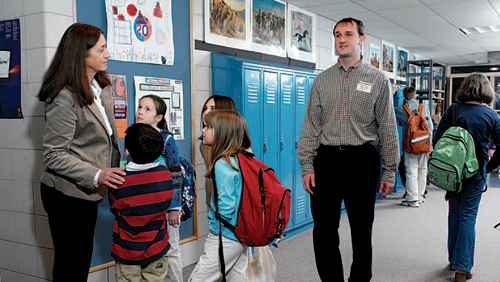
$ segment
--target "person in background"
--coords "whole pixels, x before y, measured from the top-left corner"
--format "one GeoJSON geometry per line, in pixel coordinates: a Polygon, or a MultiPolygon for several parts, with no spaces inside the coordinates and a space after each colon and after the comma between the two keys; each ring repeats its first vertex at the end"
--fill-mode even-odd
{"type": "MultiPolygon", "coordinates": [[[[212,147],[212,158],[207,170],[206,176],[214,175],[217,189],[219,215],[235,227],[238,217],[238,209],[242,193],[242,176],[237,159],[232,154],[246,150],[252,145],[246,121],[238,112],[227,110],[216,110],[209,113],[206,117],[206,125],[203,130],[203,143],[212,147]]],[[[210,208],[208,213],[209,231],[204,248],[204,253],[200,258],[189,279],[190,282],[220,281],[221,275],[219,256],[219,233],[222,237],[223,249],[227,281],[241,282],[246,280],[246,271],[248,263],[247,247],[240,242],[232,231],[223,225],[216,217],[214,194],[212,194],[210,208]]]]}
{"type": "MultiPolygon", "coordinates": [[[[429,155],[428,153],[418,154],[412,154],[403,150],[405,169],[405,175],[406,179],[405,183],[406,191],[406,199],[401,202],[402,206],[418,207],[425,202],[425,192],[427,184],[427,164],[429,155]]],[[[408,86],[403,89],[403,93],[406,105],[409,107],[412,112],[418,112],[420,104],[416,99],[416,89],[412,86],[408,86]]],[[[406,132],[406,124],[410,116],[402,106],[395,108],[395,113],[398,124],[403,127],[403,132],[406,132]]],[[[427,121],[431,135],[433,131],[433,124],[428,107],[424,104],[423,116],[427,121]]]]}
{"type": "MultiPolygon", "coordinates": [[[[213,110],[229,110],[238,111],[235,103],[230,97],[219,95],[211,95],[205,102],[202,109],[201,115],[201,119],[200,123],[202,130],[206,127],[206,117],[209,112],[213,110]]],[[[211,147],[201,142],[200,145],[200,151],[205,163],[207,169],[211,160],[211,147]]],[[[209,176],[205,177],[205,181],[206,201],[208,207],[210,206],[210,202],[212,191],[212,181],[209,176]]],[[[203,140],[203,135],[198,139],[203,140]]]]}
{"type": "Polygon", "coordinates": [[[125,183],[114,189],[110,189],[109,196],[110,208],[115,217],[113,229],[113,239],[111,247],[111,254],[115,261],[115,274],[117,282],[143,281],[152,282],[163,282],[167,274],[169,261],[167,253],[170,247],[169,236],[166,226],[167,211],[180,208],[180,203],[175,204],[172,200],[175,192],[172,183],[172,178],[168,168],[154,161],[163,153],[164,141],[160,133],[148,124],[137,123],[127,128],[124,144],[125,154],[131,160],[126,167],[125,183]]]}
{"type": "Polygon", "coordinates": [[[154,161],[166,166],[169,170],[171,175],[175,194],[172,200],[173,204],[169,210],[167,219],[170,247],[168,255],[169,259],[169,270],[165,280],[168,282],[183,282],[182,269],[182,262],[181,253],[179,245],[180,236],[179,232],[180,226],[180,220],[181,192],[184,175],[182,171],[181,166],[178,147],[175,142],[173,134],[168,129],[165,117],[167,110],[167,106],[161,97],[154,95],[147,95],[140,98],[136,114],[136,119],[137,123],[142,123],[150,125],[160,133],[164,140],[164,148],[163,153],[154,161]]]}
{"type": "Polygon", "coordinates": [[[119,166],[120,154],[111,96],[111,83],[106,72],[108,60],[111,56],[106,47],[106,42],[101,29],[87,24],[75,23],[65,31],[50,65],[44,76],[38,99],[45,103],[45,114],[46,124],[43,139],[43,159],[46,169],[41,176],[41,196],[44,208],[48,215],[50,229],[54,249],[53,282],[64,281],[87,282],[93,249],[94,233],[98,211],[98,205],[107,191],[108,187],[115,188],[123,183],[125,173],[119,166]]]}
{"type": "Polygon", "coordinates": [[[313,239],[316,264],[320,278],[324,281],[344,281],[344,274],[339,246],[340,242],[338,231],[341,212],[341,204],[344,200],[351,230],[353,257],[349,281],[369,281],[372,276],[372,229],[374,218],[374,209],[377,189],[385,196],[393,190],[399,159],[399,142],[390,83],[383,73],[369,64],[363,63],[360,53],[360,46],[365,40],[364,25],[361,21],[351,18],[347,18],[338,22],[334,27],[335,47],[339,55],[338,63],[319,74],[312,85],[303,122],[298,151],[298,158],[302,168],[303,184],[305,190],[310,194],[311,210],[314,222],[313,239]],[[380,145],[383,173],[379,188],[380,168],[380,158],[375,146],[380,145]]]}
{"type": "MultiPolygon", "coordinates": [[[[476,154],[483,153],[485,165],[479,168],[477,175],[464,181],[460,193],[446,192],[449,205],[448,226],[448,258],[451,270],[455,270],[455,281],[464,281],[472,277],[472,270],[474,262],[475,237],[475,225],[480,202],[486,181],[486,174],[498,167],[500,156],[499,150],[495,151],[490,161],[488,151],[490,140],[497,148],[500,144],[500,119],[497,113],[489,107],[494,99],[494,93],[487,77],[479,72],[467,75],[457,93],[457,100],[459,104],[459,126],[463,127],[478,138],[481,144],[481,148],[476,148],[476,154]]],[[[433,143],[436,144],[447,129],[453,125],[452,114],[449,109],[445,112],[438,126],[435,138],[433,143]]]]}

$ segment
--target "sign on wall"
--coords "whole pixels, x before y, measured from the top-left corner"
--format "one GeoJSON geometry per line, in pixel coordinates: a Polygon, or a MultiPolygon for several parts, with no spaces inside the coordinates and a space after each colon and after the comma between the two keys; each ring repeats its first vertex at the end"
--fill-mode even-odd
{"type": "Polygon", "coordinates": [[[174,51],[172,21],[171,6],[170,0],[159,0],[155,1],[137,0],[105,0],[106,6],[107,24],[108,28],[107,35],[107,44],[113,60],[158,64],[169,65],[173,65],[174,59],[174,51]]]}
{"type": "Polygon", "coordinates": [[[12,119],[19,118],[23,118],[21,103],[21,36],[19,19],[0,21],[0,118],[7,118],[12,119]]]}

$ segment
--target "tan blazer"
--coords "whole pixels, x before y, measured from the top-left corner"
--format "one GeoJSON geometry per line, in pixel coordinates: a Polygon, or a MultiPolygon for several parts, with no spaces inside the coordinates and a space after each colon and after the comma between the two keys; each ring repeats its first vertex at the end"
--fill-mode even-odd
{"type": "Polygon", "coordinates": [[[100,111],[95,102],[90,106],[79,107],[75,101],[71,92],[67,90],[62,90],[50,105],[45,107],[46,123],[43,144],[43,160],[47,168],[41,177],[41,182],[69,196],[94,201],[101,200],[107,190],[107,186],[101,185],[97,188],[93,189],[93,180],[98,170],[110,167],[119,167],[120,155],[111,95],[111,87],[106,87],[101,94],[101,99],[113,131],[112,137],[107,133],[105,124],[100,111]]]}

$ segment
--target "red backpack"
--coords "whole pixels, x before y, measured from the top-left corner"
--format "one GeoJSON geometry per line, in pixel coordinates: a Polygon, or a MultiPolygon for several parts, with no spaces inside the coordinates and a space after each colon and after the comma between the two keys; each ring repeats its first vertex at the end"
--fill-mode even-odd
{"type": "MultiPolygon", "coordinates": [[[[276,238],[280,238],[286,228],[290,218],[291,204],[291,191],[282,185],[274,172],[274,170],[259,160],[255,158],[253,154],[248,152],[240,152],[235,155],[238,161],[243,180],[241,200],[239,205],[237,222],[236,226],[231,225],[230,223],[221,217],[218,211],[218,198],[217,187],[214,172],[212,175],[216,218],[235,234],[239,241],[246,246],[266,246],[273,242],[276,238]]],[[[225,281],[225,266],[223,256],[222,237],[220,229],[219,236],[219,256],[221,263],[221,270],[223,277],[223,281],[225,281]]]]}
{"type": "Polygon", "coordinates": [[[406,130],[405,134],[403,138],[403,148],[407,153],[416,154],[428,153],[432,151],[431,146],[432,140],[432,136],[426,119],[423,115],[424,104],[420,104],[418,112],[414,114],[408,106],[409,105],[404,105],[403,107],[409,115],[409,118],[406,125],[406,130]]]}

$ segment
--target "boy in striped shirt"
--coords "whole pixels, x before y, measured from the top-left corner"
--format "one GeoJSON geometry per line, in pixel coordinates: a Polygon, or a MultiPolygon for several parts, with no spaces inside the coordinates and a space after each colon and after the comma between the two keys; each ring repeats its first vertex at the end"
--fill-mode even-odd
{"type": "Polygon", "coordinates": [[[115,216],[111,254],[115,261],[116,278],[117,282],[124,281],[155,281],[162,282],[167,274],[168,266],[168,260],[167,253],[170,247],[168,241],[169,237],[166,226],[167,211],[179,210],[180,203],[172,201],[174,194],[171,175],[167,167],[154,162],[162,153],[164,144],[162,135],[148,124],[134,124],[127,129],[124,146],[126,155],[132,160],[127,164],[125,182],[116,189],[110,189],[109,198],[111,210],[115,216]]]}

